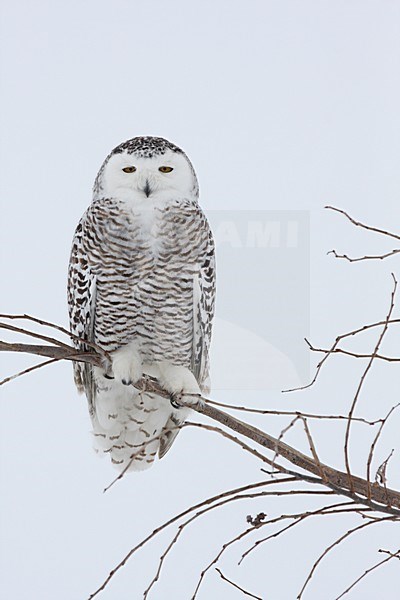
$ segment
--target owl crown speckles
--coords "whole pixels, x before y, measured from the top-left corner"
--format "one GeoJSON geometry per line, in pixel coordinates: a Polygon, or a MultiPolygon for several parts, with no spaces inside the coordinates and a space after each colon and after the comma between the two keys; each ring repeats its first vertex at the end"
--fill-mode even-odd
{"type": "Polygon", "coordinates": [[[113,150],[111,154],[116,154],[126,152],[130,154],[134,154],[142,158],[151,158],[157,155],[164,155],[167,150],[184,154],[181,149],[164,138],[147,136],[141,137],[140,136],[128,140],[120,144],[115,148],[113,150]]]}

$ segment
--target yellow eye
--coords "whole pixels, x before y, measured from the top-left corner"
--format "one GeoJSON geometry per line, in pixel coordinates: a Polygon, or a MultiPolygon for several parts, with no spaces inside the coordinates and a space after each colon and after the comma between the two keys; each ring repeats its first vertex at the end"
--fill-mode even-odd
{"type": "Polygon", "coordinates": [[[126,167],[122,169],[124,171],[122,172],[128,173],[132,173],[136,171],[136,167],[134,166],[128,166],[130,167],[126,167]]]}
{"type": "Polygon", "coordinates": [[[163,173],[169,173],[174,170],[172,169],[174,168],[167,166],[161,166],[160,168],[159,166],[159,171],[163,173]]]}

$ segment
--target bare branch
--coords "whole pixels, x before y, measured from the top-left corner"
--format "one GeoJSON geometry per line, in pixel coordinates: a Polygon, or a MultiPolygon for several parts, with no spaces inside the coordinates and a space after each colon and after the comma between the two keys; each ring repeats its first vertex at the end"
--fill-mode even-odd
{"type": "Polygon", "coordinates": [[[384,235],[385,236],[400,240],[400,235],[395,234],[385,230],[367,225],[361,222],[357,221],[353,218],[345,211],[341,209],[329,205],[324,207],[325,208],[339,213],[343,215],[354,225],[361,228],[384,235]]]}
{"type": "Polygon", "coordinates": [[[11,381],[12,381],[21,376],[48,365],[59,361],[59,359],[55,358],[52,359],[44,361],[17,373],[13,375],[9,376],[4,379],[0,381],[0,386],[11,381]]]}
{"type": "MultiPolygon", "coordinates": [[[[303,416],[299,414],[281,431],[277,441],[280,442],[284,436],[295,424],[298,420],[302,421],[304,428],[308,441],[310,449],[316,464],[319,469],[319,475],[323,481],[327,481],[321,464],[319,460],[313,440],[306,420],[303,416]]],[[[275,460],[279,454],[276,449],[272,462],[272,467],[275,468],[275,460]]]]}
{"type": "Polygon", "coordinates": [[[353,491],[352,474],[351,474],[349,454],[349,443],[351,427],[351,418],[353,415],[364,383],[368,373],[372,367],[375,356],[378,352],[383,339],[388,329],[388,321],[390,320],[394,307],[394,301],[397,288],[397,281],[394,275],[392,274],[394,283],[391,295],[389,310],[382,330],[379,336],[373,352],[361,377],[349,411],[349,420],[347,423],[345,435],[344,448],[346,470],[348,475],[350,490],[353,491]]]}
{"type": "MultiPolygon", "coordinates": [[[[310,351],[327,354],[328,353],[332,354],[337,353],[342,354],[356,358],[360,358],[363,359],[368,358],[372,358],[372,354],[366,354],[353,352],[340,348],[335,348],[334,350],[319,348],[314,347],[307,339],[306,341],[309,347],[310,351]]],[[[390,357],[379,354],[374,355],[374,359],[378,359],[389,362],[400,362],[400,357],[390,357]]]]}
{"type": "MultiPolygon", "coordinates": [[[[234,431],[250,439],[273,452],[277,450],[279,455],[299,468],[319,477],[319,468],[313,459],[255,427],[241,421],[209,404],[206,398],[198,398],[197,401],[191,401],[188,405],[195,411],[204,415],[234,431]]],[[[349,489],[349,483],[347,474],[322,464],[325,473],[327,478],[326,485],[338,493],[363,501],[369,506],[394,515],[400,514],[400,492],[381,486],[373,486],[371,494],[371,501],[367,500],[368,493],[366,480],[352,476],[353,489],[349,489]],[[386,504],[390,498],[390,507],[386,504]]],[[[26,344],[12,344],[0,341],[0,351],[26,352],[53,358],[87,362],[96,366],[101,366],[103,359],[94,353],[80,352],[71,347],[38,346],[26,344]]],[[[155,379],[145,375],[135,386],[139,390],[152,392],[169,399],[169,394],[159,385],[155,379]]]]}
{"type": "MultiPolygon", "coordinates": [[[[121,472],[112,480],[110,484],[103,489],[103,493],[105,493],[111,489],[118,481],[122,479],[129,470],[130,466],[131,466],[135,459],[143,453],[143,449],[154,442],[155,440],[159,440],[161,434],[156,435],[158,436],[151,437],[142,443],[140,449],[132,453],[130,457],[128,462],[121,472]]],[[[183,424],[176,427],[171,428],[171,432],[177,430],[182,429],[184,425],[183,424]]]]}
{"type": "MultiPolygon", "coordinates": [[[[82,344],[86,347],[94,349],[97,353],[104,357],[106,360],[110,361],[109,353],[102,348],[97,344],[79,337],[63,327],[48,321],[37,318],[27,314],[18,315],[8,314],[0,314],[0,318],[4,318],[14,320],[26,320],[48,327],[55,329],[63,333],[69,337],[69,338],[82,344]]],[[[21,330],[21,332],[25,333],[25,330],[21,330]]]]}
{"type": "MultiPolygon", "coordinates": [[[[384,426],[393,412],[400,404],[400,402],[390,409],[386,416],[382,420],[381,424],[371,445],[369,455],[367,461],[367,472],[368,492],[368,496],[370,499],[371,489],[371,482],[370,471],[373,458],[374,451],[378,441],[380,437],[384,426]]],[[[386,484],[386,481],[380,483],[386,484]]],[[[386,472],[386,465],[385,470],[386,472]]]]}
{"type": "Polygon", "coordinates": [[[224,498],[231,496],[238,495],[244,492],[261,487],[280,484],[278,483],[290,483],[297,480],[293,477],[287,477],[285,478],[267,481],[263,481],[232,489],[208,498],[201,502],[190,507],[167,521],[160,526],[153,530],[153,532],[139,542],[136,546],[131,549],[109,574],[102,584],[94,593],[90,595],[89,600],[91,600],[102,591],[103,591],[113,577],[127,562],[138,550],[144,546],[159,533],[171,525],[177,522],[189,514],[205,506],[210,505],[224,498]]]}
{"type": "Polygon", "coordinates": [[[69,348],[69,346],[63,342],[54,338],[49,337],[23,328],[19,328],[5,323],[0,323],[0,328],[22,334],[42,340],[63,348],[69,348]]]}
{"type": "Polygon", "coordinates": [[[278,451],[279,444],[283,439],[284,435],[292,428],[299,419],[298,415],[293,419],[292,419],[288,425],[282,429],[277,439],[277,443],[275,448],[271,466],[273,471],[275,468],[275,462],[277,458],[279,455],[279,449],[278,451]]]}
{"type": "MultiPolygon", "coordinates": [[[[217,421],[231,429],[251,439],[264,447],[268,448],[274,452],[278,449],[279,455],[300,468],[319,476],[319,467],[312,458],[308,457],[281,441],[260,430],[229,415],[207,404],[198,406],[192,405],[195,410],[217,421]]],[[[375,505],[367,502],[367,481],[352,475],[353,492],[350,488],[347,474],[321,463],[322,467],[327,478],[326,485],[338,493],[348,496],[377,510],[382,510],[391,514],[400,516],[400,512],[393,509],[400,506],[400,493],[387,489],[390,494],[391,508],[387,507],[386,489],[382,486],[373,486],[372,491],[372,498],[375,505]]]]}
{"type": "Polygon", "coordinates": [[[351,263],[356,262],[371,260],[383,260],[394,255],[399,253],[400,249],[396,248],[388,252],[380,255],[367,255],[360,257],[350,257],[345,254],[338,254],[334,248],[326,254],[332,254],[338,259],[344,259],[351,263]]]}
{"type": "MultiPolygon", "coordinates": [[[[157,571],[149,585],[145,590],[143,598],[146,600],[149,593],[158,580],[164,563],[166,558],[180,537],[186,527],[206,513],[232,502],[239,500],[246,500],[269,496],[281,496],[297,494],[308,494],[310,491],[298,490],[291,490],[287,491],[265,491],[242,494],[229,497],[222,500],[197,512],[188,519],[179,525],[177,532],[163,553],[160,557],[157,571]]],[[[256,528],[253,524],[253,529],[256,528]]]]}
{"type": "Polygon", "coordinates": [[[10,343],[0,340],[0,351],[7,351],[12,352],[25,353],[53,358],[59,360],[65,360],[83,362],[89,363],[98,367],[102,366],[102,359],[97,353],[81,352],[72,347],[66,345],[60,346],[37,345],[16,343],[10,343]]]}
{"type": "Polygon", "coordinates": [[[394,521],[399,520],[395,517],[381,517],[381,518],[367,522],[350,529],[344,534],[335,540],[331,545],[327,547],[324,551],[318,558],[313,565],[308,575],[304,584],[297,597],[297,600],[301,599],[305,590],[314,574],[316,569],[325,556],[335,547],[339,545],[343,541],[349,537],[354,533],[369,526],[377,523],[381,523],[387,521],[394,521]]]}
{"type": "Polygon", "coordinates": [[[398,552],[393,553],[387,550],[381,549],[379,549],[378,552],[381,553],[387,554],[391,556],[392,558],[396,558],[400,560],[400,550],[396,551],[398,552]]]}
{"type": "MultiPolygon", "coordinates": [[[[334,504],[315,511],[304,512],[295,514],[286,514],[264,521],[257,527],[250,527],[224,544],[223,545],[218,553],[201,573],[198,582],[191,600],[195,600],[197,594],[208,571],[217,563],[228,548],[248,535],[262,527],[269,525],[274,524],[283,520],[292,519],[300,521],[311,516],[327,514],[334,514],[333,512],[329,512],[329,510],[339,507],[339,512],[347,512],[351,510],[349,505],[353,505],[353,502],[352,502],[334,504]],[[341,510],[340,507],[347,507],[341,510]]],[[[287,530],[284,528],[280,533],[287,530]]]]}
{"type": "MultiPolygon", "coordinates": [[[[362,326],[356,329],[341,335],[337,336],[333,344],[329,350],[324,350],[325,355],[317,365],[315,374],[312,380],[306,385],[290,389],[282,390],[283,393],[287,393],[306,389],[312,386],[316,381],[324,363],[326,362],[330,355],[334,353],[338,345],[342,340],[356,335],[365,331],[382,325],[400,323],[400,319],[389,319],[362,326]]],[[[305,340],[311,351],[314,348],[306,338],[305,340]]]]}
{"type": "MultiPolygon", "coordinates": [[[[195,427],[218,433],[222,436],[240,446],[241,448],[257,458],[274,467],[273,461],[272,461],[234,436],[222,429],[208,424],[187,421],[171,429],[171,431],[180,430],[190,427],[195,427]]],[[[114,484],[124,477],[135,458],[143,451],[139,450],[131,455],[129,461],[125,467],[103,491],[104,492],[108,491],[114,484]]],[[[280,465],[275,465],[278,471],[283,474],[288,474],[292,475],[292,472],[280,465]]],[[[152,437],[142,443],[142,448],[150,444],[159,438],[159,434],[158,436],[152,437]]],[[[294,475],[298,479],[302,479],[299,473],[294,475]]]]}
{"type": "Polygon", "coordinates": [[[257,600],[264,600],[259,596],[257,596],[247,591],[231,580],[226,577],[219,568],[214,569],[218,572],[222,579],[246,595],[257,600]]]}
{"type": "MultiPolygon", "coordinates": [[[[334,600],[339,600],[355,587],[360,581],[370,573],[395,557],[400,559],[400,549],[395,554],[389,553],[389,556],[381,561],[378,562],[368,569],[359,577],[334,600]]],[[[380,553],[385,551],[379,550],[380,553]]]]}
{"type": "MultiPolygon", "coordinates": [[[[264,415],[287,416],[294,416],[303,417],[308,419],[331,420],[348,420],[348,415],[324,415],[312,413],[305,413],[301,411],[287,411],[277,410],[259,409],[219,402],[213,400],[207,399],[207,403],[211,405],[223,408],[256,414],[264,415]]],[[[381,423],[381,418],[373,421],[358,417],[353,417],[353,421],[364,423],[371,426],[381,423]]]]}
{"type": "Polygon", "coordinates": [[[315,461],[319,469],[319,474],[321,478],[324,482],[326,481],[326,477],[321,463],[319,459],[311,433],[307,423],[307,420],[302,416],[300,416],[301,420],[302,420],[307,437],[309,444],[309,446],[315,461]]]}
{"type": "Polygon", "coordinates": [[[346,503],[341,503],[335,504],[312,511],[301,513],[295,516],[295,521],[264,538],[259,539],[249,548],[243,553],[238,563],[239,566],[246,557],[258,547],[266,542],[279,536],[309,517],[314,516],[322,516],[340,513],[359,512],[360,508],[354,507],[355,502],[348,502],[346,503]],[[340,507],[348,507],[348,508],[341,509],[340,507]],[[339,511],[335,509],[339,507],[339,511]]]}

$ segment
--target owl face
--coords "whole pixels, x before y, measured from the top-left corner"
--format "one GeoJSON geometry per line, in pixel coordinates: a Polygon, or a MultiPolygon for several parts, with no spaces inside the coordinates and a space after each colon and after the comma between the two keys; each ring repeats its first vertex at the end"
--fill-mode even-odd
{"type": "MultiPolygon", "coordinates": [[[[103,194],[107,197],[119,198],[134,203],[144,203],[149,204],[170,198],[187,197],[197,196],[197,180],[192,165],[183,152],[179,149],[170,144],[171,148],[165,146],[155,151],[139,148],[132,151],[125,143],[115,149],[106,161],[101,170],[101,187],[103,194]]],[[[133,138],[137,140],[157,140],[160,138],[133,138]]]]}

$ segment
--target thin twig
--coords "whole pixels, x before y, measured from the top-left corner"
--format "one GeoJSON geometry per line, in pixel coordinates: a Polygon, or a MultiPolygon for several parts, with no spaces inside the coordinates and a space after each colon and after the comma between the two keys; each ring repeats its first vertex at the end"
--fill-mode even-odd
{"type": "Polygon", "coordinates": [[[349,418],[346,427],[344,445],[345,464],[347,473],[348,475],[350,490],[353,491],[353,481],[350,466],[349,449],[349,445],[351,426],[351,418],[353,415],[364,383],[368,373],[372,367],[375,356],[378,352],[384,337],[388,329],[388,323],[394,309],[394,301],[397,288],[397,281],[393,273],[392,276],[394,282],[393,289],[391,294],[389,310],[382,330],[379,336],[373,352],[361,377],[348,414],[349,418]]]}
{"type": "MultiPolygon", "coordinates": [[[[135,459],[139,456],[143,454],[143,450],[149,445],[155,441],[160,439],[161,433],[156,436],[151,437],[140,444],[140,449],[130,455],[128,462],[118,475],[103,489],[103,493],[105,493],[111,489],[117,482],[123,478],[128,471],[135,459]]],[[[184,423],[175,427],[169,429],[169,431],[173,432],[176,430],[182,429],[184,427],[184,423]]]]}
{"type": "Polygon", "coordinates": [[[86,347],[94,349],[98,353],[103,356],[107,361],[111,361],[109,353],[102,348],[97,344],[91,341],[86,340],[74,334],[68,330],[63,327],[51,322],[37,318],[27,314],[18,315],[8,314],[0,314],[0,318],[3,318],[15,320],[28,320],[44,326],[52,328],[57,330],[63,333],[73,340],[81,344],[86,347]]]}
{"type": "MultiPolygon", "coordinates": [[[[309,347],[310,351],[321,353],[325,353],[335,354],[337,353],[342,354],[356,358],[364,359],[368,358],[369,359],[373,356],[370,354],[358,353],[347,350],[340,348],[336,348],[333,350],[321,348],[317,348],[313,346],[307,339],[306,341],[309,347]]],[[[389,362],[400,362],[400,357],[390,357],[379,354],[376,354],[374,358],[377,359],[389,362]]]]}
{"type": "Polygon", "coordinates": [[[284,436],[295,424],[299,419],[301,417],[297,416],[295,418],[291,420],[287,426],[282,429],[277,439],[271,466],[273,471],[275,468],[275,463],[276,459],[279,455],[279,445],[282,441],[284,436]]]}
{"type": "Polygon", "coordinates": [[[309,446],[315,461],[318,466],[320,471],[320,475],[321,479],[325,482],[326,480],[326,476],[323,469],[322,464],[319,459],[313,439],[310,430],[308,426],[307,421],[303,416],[300,416],[301,421],[302,420],[307,437],[309,444],[309,446]]]}
{"type": "Polygon", "coordinates": [[[249,592],[231,580],[226,577],[219,568],[214,569],[216,570],[222,579],[246,595],[257,600],[264,600],[259,596],[257,596],[249,592]]]}
{"type": "Polygon", "coordinates": [[[32,354],[33,355],[43,356],[71,361],[84,362],[100,367],[102,366],[102,358],[96,353],[79,351],[73,347],[65,345],[61,346],[38,345],[18,343],[11,343],[0,340],[0,352],[3,351],[32,354]]]}
{"type": "MultiPolygon", "coordinates": [[[[272,461],[234,436],[225,431],[220,428],[208,424],[186,421],[170,429],[170,431],[181,430],[190,427],[195,427],[218,433],[241,447],[241,448],[257,458],[270,465],[273,466],[273,461],[272,461]]],[[[136,457],[142,452],[142,448],[150,444],[159,438],[159,435],[152,438],[150,438],[141,444],[141,450],[133,453],[130,457],[129,461],[125,467],[103,491],[106,492],[128,472],[129,468],[136,457]]],[[[289,470],[280,465],[277,465],[277,470],[284,474],[289,474],[289,470]]]]}
{"type": "Polygon", "coordinates": [[[395,239],[400,240],[400,235],[389,232],[389,231],[374,227],[365,224],[359,221],[357,221],[353,218],[345,211],[341,209],[328,205],[325,208],[339,213],[343,215],[354,225],[361,228],[381,234],[385,236],[391,237],[395,239]]]}
{"type": "Polygon", "coordinates": [[[355,512],[359,513],[360,508],[352,508],[355,503],[353,502],[348,502],[329,506],[322,509],[318,509],[314,511],[308,511],[296,516],[296,520],[288,525],[264,538],[259,539],[249,548],[243,553],[238,563],[239,566],[249,554],[254,551],[257,547],[266,542],[277,537],[294,527],[305,519],[312,516],[335,514],[346,512],[346,513],[355,512]],[[350,507],[343,510],[334,510],[335,507],[346,506],[350,507]]]}
{"type": "Polygon", "coordinates": [[[42,340],[63,348],[69,348],[69,346],[63,342],[54,338],[42,335],[24,328],[20,328],[4,323],[0,323],[0,328],[22,334],[42,340]]]}
{"type": "Polygon", "coordinates": [[[354,533],[369,526],[373,524],[380,523],[387,521],[392,521],[399,520],[395,517],[381,517],[380,519],[367,522],[350,529],[344,534],[335,540],[332,544],[327,547],[324,551],[318,558],[313,565],[306,579],[304,584],[299,593],[296,600],[301,600],[303,594],[310,581],[314,574],[316,569],[325,556],[335,547],[339,545],[343,541],[354,533]]]}
{"type": "Polygon", "coordinates": [[[367,255],[360,257],[350,257],[345,254],[339,254],[334,248],[326,254],[333,254],[335,258],[340,259],[344,259],[351,263],[370,260],[383,260],[394,255],[399,253],[400,249],[396,248],[388,252],[380,255],[367,255]]]}
{"type": "Polygon", "coordinates": [[[168,555],[188,525],[210,511],[223,506],[229,503],[239,500],[246,500],[270,496],[283,496],[297,494],[307,494],[311,491],[297,490],[291,490],[289,491],[267,491],[255,492],[231,496],[220,501],[197,512],[188,519],[179,525],[177,532],[160,557],[158,567],[156,572],[144,593],[143,599],[146,600],[151,590],[159,579],[163,565],[168,555]]]}
{"type": "Polygon", "coordinates": [[[396,558],[400,560],[400,550],[396,551],[398,552],[393,553],[387,550],[381,549],[379,549],[378,552],[381,553],[387,554],[391,556],[392,558],[396,558]]]}
{"type": "Polygon", "coordinates": [[[61,359],[54,358],[49,360],[44,361],[26,369],[15,374],[7,377],[1,381],[0,382],[0,386],[13,380],[21,376],[48,365],[58,361],[61,359]]]}
{"type": "MultiPolygon", "coordinates": [[[[207,399],[207,403],[218,407],[256,414],[264,415],[287,416],[294,416],[303,417],[308,419],[331,420],[348,420],[348,415],[324,415],[312,413],[306,413],[299,411],[287,411],[277,410],[259,409],[219,402],[213,400],[207,399]]],[[[372,421],[359,417],[353,417],[353,421],[364,423],[368,425],[373,426],[381,422],[381,419],[377,419],[372,421]]]]}
{"type": "MultiPolygon", "coordinates": [[[[283,393],[287,393],[307,389],[315,383],[324,364],[332,353],[334,353],[339,343],[344,339],[355,336],[368,330],[382,325],[400,323],[400,319],[390,319],[388,320],[380,321],[370,324],[364,325],[358,328],[340,335],[336,337],[336,338],[330,349],[326,350],[326,354],[317,365],[315,374],[311,381],[303,386],[282,390],[283,393]]],[[[310,349],[313,348],[310,342],[305,337],[305,341],[310,349]]]]}
{"type": "MultiPolygon", "coordinates": [[[[391,554],[386,558],[378,562],[368,569],[360,576],[334,600],[339,600],[355,587],[361,580],[374,570],[378,568],[385,563],[389,561],[394,557],[399,558],[400,550],[398,550],[395,554],[391,554]]],[[[379,552],[383,552],[380,549],[379,552]]]]}
{"type": "Polygon", "coordinates": [[[382,420],[381,424],[371,445],[367,461],[367,476],[368,496],[369,500],[371,496],[371,479],[370,474],[371,466],[373,458],[374,451],[384,426],[391,415],[398,406],[400,406],[400,402],[391,408],[387,414],[382,420]]]}
{"type": "Polygon", "coordinates": [[[345,503],[336,503],[319,510],[286,515],[285,514],[262,522],[259,527],[251,527],[245,530],[224,544],[223,545],[218,553],[202,571],[191,600],[195,600],[196,598],[205,576],[210,569],[215,565],[230,546],[241,540],[248,535],[258,529],[287,519],[292,519],[296,520],[301,517],[303,519],[309,516],[328,514],[334,514],[333,512],[336,507],[347,507],[343,510],[339,508],[339,512],[343,511],[347,512],[351,509],[349,505],[355,504],[351,502],[345,503]],[[332,509],[332,513],[324,512],[331,509],[332,509]]]}
{"type": "Polygon", "coordinates": [[[267,481],[263,481],[232,489],[208,498],[192,506],[171,518],[155,529],[146,537],[141,540],[136,546],[131,549],[109,574],[98,589],[90,595],[89,600],[91,600],[102,591],[103,591],[113,577],[127,562],[136,552],[144,546],[159,533],[171,525],[177,522],[189,514],[205,506],[210,505],[217,501],[227,497],[261,487],[283,483],[290,483],[297,480],[293,476],[279,479],[267,481]]]}

